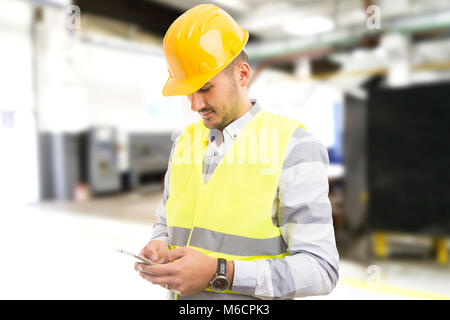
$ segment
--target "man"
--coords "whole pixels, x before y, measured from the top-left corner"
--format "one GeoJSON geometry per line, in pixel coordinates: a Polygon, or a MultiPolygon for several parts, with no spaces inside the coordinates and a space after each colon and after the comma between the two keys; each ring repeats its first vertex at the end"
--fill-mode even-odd
{"type": "Polygon", "coordinates": [[[256,101],[248,99],[247,86],[251,72],[244,49],[248,36],[227,13],[213,5],[199,5],[187,11],[172,24],[164,39],[164,51],[169,67],[170,76],[163,90],[163,95],[186,95],[189,99],[192,111],[200,113],[202,120],[187,127],[176,140],[173,146],[165,179],[163,198],[157,210],[158,221],[154,226],[152,239],[142,250],[140,254],[156,262],[156,266],[136,263],[135,268],[144,279],[169,289],[171,299],[290,299],[304,296],[329,294],[338,281],[338,254],[335,243],[326,171],[328,159],[325,147],[295,120],[264,112],[256,101]]]}

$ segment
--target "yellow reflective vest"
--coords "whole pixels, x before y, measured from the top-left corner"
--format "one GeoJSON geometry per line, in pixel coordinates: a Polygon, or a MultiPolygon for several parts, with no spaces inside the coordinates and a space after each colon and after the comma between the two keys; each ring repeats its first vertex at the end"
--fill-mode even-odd
{"type": "MultiPolygon", "coordinates": [[[[297,127],[301,126],[297,121],[281,116],[261,111],[251,119],[236,138],[219,163],[205,185],[203,177],[203,157],[209,138],[209,129],[200,121],[189,126],[182,133],[174,150],[170,171],[169,197],[166,203],[166,214],[169,237],[169,244],[172,249],[183,246],[188,246],[216,258],[220,257],[229,260],[255,260],[288,256],[286,244],[283,240],[280,228],[272,220],[271,212],[288,144],[292,135],[297,127]]],[[[225,293],[233,293],[229,290],[225,293]]]]}

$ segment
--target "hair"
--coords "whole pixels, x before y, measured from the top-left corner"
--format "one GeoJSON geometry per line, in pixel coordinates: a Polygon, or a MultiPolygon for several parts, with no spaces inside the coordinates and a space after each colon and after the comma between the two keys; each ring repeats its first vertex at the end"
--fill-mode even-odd
{"type": "Polygon", "coordinates": [[[224,70],[227,75],[231,75],[234,71],[236,67],[240,62],[244,61],[248,63],[248,56],[247,54],[243,49],[239,54],[224,70]]]}

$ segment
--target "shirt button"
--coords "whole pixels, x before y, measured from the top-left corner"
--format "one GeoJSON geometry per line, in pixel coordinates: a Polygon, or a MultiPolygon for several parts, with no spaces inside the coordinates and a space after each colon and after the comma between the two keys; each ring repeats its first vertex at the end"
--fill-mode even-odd
{"type": "Polygon", "coordinates": [[[215,140],[215,136],[212,136],[211,138],[211,142],[213,142],[215,140]]]}
{"type": "Polygon", "coordinates": [[[214,151],[213,155],[216,156],[218,155],[218,152],[216,151],[214,151]]]}

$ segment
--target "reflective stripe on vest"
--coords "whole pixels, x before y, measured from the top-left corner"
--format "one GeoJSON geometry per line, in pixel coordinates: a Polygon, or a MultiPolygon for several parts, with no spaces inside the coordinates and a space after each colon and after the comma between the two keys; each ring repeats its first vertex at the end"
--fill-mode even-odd
{"type": "MultiPolygon", "coordinates": [[[[169,197],[166,203],[166,214],[171,249],[183,246],[188,246],[216,258],[220,257],[230,260],[255,260],[288,256],[287,247],[282,237],[280,228],[273,224],[271,215],[273,203],[275,197],[288,143],[299,123],[292,119],[260,111],[250,120],[237,137],[215,169],[208,182],[204,183],[202,169],[204,152],[208,143],[209,129],[200,121],[186,128],[181,135],[173,153],[170,171],[169,197]]],[[[234,293],[229,290],[224,293],[234,293]]]]}

